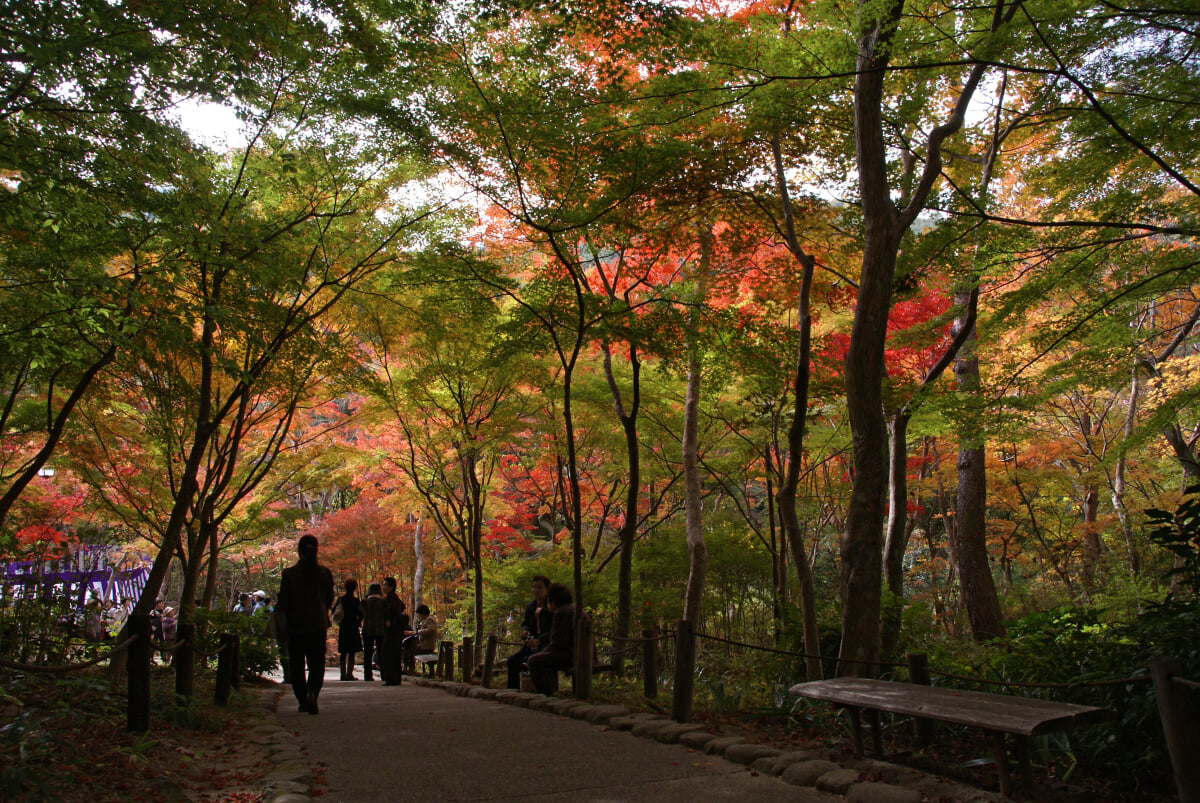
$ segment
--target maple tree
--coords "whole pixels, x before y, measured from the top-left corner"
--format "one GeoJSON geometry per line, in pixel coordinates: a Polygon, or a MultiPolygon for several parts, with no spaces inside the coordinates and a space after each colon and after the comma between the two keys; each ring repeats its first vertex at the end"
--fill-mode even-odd
{"type": "MultiPolygon", "coordinates": [[[[839,673],[872,673],[873,661],[948,638],[987,641],[1058,602],[1133,617],[1175,559],[1145,535],[1146,509],[1173,505],[1200,467],[1196,422],[1197,287],[1194,15],[1182,5],[1070,3],[764,2],[434,3],[412,0],[350,8],[264,6],[242,33],[219,21],[240,5],[208,2],[176,15],[74,2],[58,27],[18,29],[31,67],[7,67],[3,165],[0,454],[3,538],[67,533],[87,516],[125,538],[150,534],[165,565],[185,565],[182,593],[216,597],[220,583],[267,585],[298,531],[319,533],[339,571],[412,575],[414,601],[423,597],[427,567],[450,625],[481,639],[536,566],[571,573],[578,603],[622,645],[634,628],[685,618],[691,628],[803,647],[810,659],[787,670],[816,678],[822,643],[841,638],[839,673]],[[185,94],[230,100],[250,126],[250,145],[224,154],[200,148],[159,109],[185,94]],[[56,500],[35,476],[54,454],[64,485],[80,477],[92,490],[56,500]],[[87,12],[111,39],[76,66],[62,56],[88,39],[87,12]],[[418,197],[456,211],[435,223],[397,202],[418,197]],[[142,106],[117,91],[161,79],[142,106]],[[211,64],[195,56],[203,33],[223,56],[211,64]],[[72,101],[59,120],[44,103],[72,101]],[[88,113],[126,103],[127,116],[88,113]],[[146,40],[137,26],[172,34],[146,40]]],[[[676,691],[695,677],[685,654],[676,691]]]]}

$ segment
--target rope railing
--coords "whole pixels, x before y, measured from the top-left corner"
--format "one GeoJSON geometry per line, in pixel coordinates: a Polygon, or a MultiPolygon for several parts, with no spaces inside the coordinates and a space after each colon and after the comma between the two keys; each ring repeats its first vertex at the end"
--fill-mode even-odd
{"type": "Polygon", "coordinates": [[[171,642],[150,640],[150,645],[152,649],[162,652],[171,652],[177,650],[190,642],[185,639],[171,642]]]}
{"type": "Polygon", "coordinates": [[[1171,675],[1170,679],[1172,683],[1191,688],[1200,689],[1200,682],[1183,677],[1179,675],[1171,675]]]}
{"type": "Polygon", "coordinates": [[[1042,683],[1009,681],[966,676],[934,669],[929,669],[929,674],[965,682],[976,683],[1014,688],[1045,689],[1069,689],[1123,685],[1137,683],[1150,682],[1151,678],[1147,675],[1105,680],[1062,683],[1042,683]]]}
{"type": "Polygon", "coordinates": [[[225,651],[229,644],[225,643],[214,650],[210,652],[204,652],[197,650],[193,653],[198,657],[209,658],[216,657],[225,651]]]}
{"type": "Polygon", "coordinates": [[[128,638],[113,648],[106,654],[82,663],[76,664],[43,665],[22,663],[0,658],[0,667],[27,672],[54,674],[62,674],[80,670],[104,662],[129,647],[139,637],[135,635],[128,638]]]}
{"type": "MultiPolygon", "coordinates": [[[[967,676],[930,668],[928,673],[963,682],[1002,686],[1012,688],[1045,689],[1069,689],[1126,685],[1136,683],[1150,682],[1151,678],[1147,675],[1114,679],[1060,683],[1042,683],[1009,681],[967,676]]],[[[786,655],[804,659],[815,658],[824,661],[830,661],[898,668],[906,668],[907,664],[892,662],[868,661],[818,655],[810,655],[795,651],[782,650],[746,643],[698,632],[696,636],[708,640],[733,645],[768,653],[786,655]]],[[[1189,681],[1185,682],[1195,684],[1200,689],[1200,684],[1189,681]]]]}
{"type": "Polygon", "coordinates": [[[847,663],[894,668],[906,668],[906,664],[895,662],[872,661],[819,655],[813,655],[796,651],[765,647],[698,632],[697,637],[711,641],[733,645],[763,652],[805,659],[818,659],[824,661],[847,663]]]}
{"type": "Polygon", "coordinates": [[[633,636],[622,637],[612,636],[608,637],[611,643],[626,642],[629,646],[618,648],[612,648],[601,651],[611,657],[636,652],[642,649],[642,645],[664,641],[675,637],[674,631],[665,631],[652,638],[635,637],[633,636]]]}

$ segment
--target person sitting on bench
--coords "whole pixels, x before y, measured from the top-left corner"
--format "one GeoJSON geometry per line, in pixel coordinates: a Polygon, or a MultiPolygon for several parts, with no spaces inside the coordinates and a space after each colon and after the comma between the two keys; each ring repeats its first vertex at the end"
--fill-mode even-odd
{"type": "Polygon", "coordinates": [[[435,617],[431,615],[428,606],[422,603],[415,608],[415,619],[412,626],[415,638],[411,642],[406,638],[405,664],[413,671],[415,656],[437,653],[438,623],[435,617]]]}
{"type": "Polygon", "coordinates": [[[546,605],[546,594],[551,584],[549,579],[541,574],[533,577],[531,582],[533,598],[526,607],[521,625],[521,638],[524,646],[507,659],[507,689],[518,689],[521,671],[528,657],[546,644],[551,624],[551,614],[546,605]]]}
{"type": "Polygon", "coordinates": [[[557,689],[557,672],[573,667],[574,651],[574,609],[572,593],[563,584],[552,584],[547,591],[546,603],[552,615],[552,622],[548,643],[528,658],[527,663],[531,679],[537,691],[545,695],[552,695],[557,689]]]}

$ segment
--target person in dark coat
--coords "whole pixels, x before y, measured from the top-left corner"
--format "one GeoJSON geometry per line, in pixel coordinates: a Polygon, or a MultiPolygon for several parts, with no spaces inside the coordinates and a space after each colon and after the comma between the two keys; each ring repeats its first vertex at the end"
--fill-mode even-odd
{"type": "Polygon", "coordinates": [[[315,716],[318,712],[318,697],[323,683],[326,646],[326,633],[330,623],[330,610],[334,600],[334,582],[330,570],[318,563],[318,542],[315,536],[307,533],[298,540],[299,559],[295,565],[283,571],[276,605],[286,616],[293,691],[299,703],[299,710],[315,716]]]}
{"type": "Polygon", "coordinates": [[[547,591],[551,585],[549,578],[538,574],[533,578],[531,583],[533,598],[526,607],[521,627],[522,648],[507,659],[507,687],[511,689],[519,689],[519,676],[528,657],[545,645],[550,633],[552,615],[546,604],[547,591]]]}
{"type": "Polygon", "coordinates": [[[385,632],[381,660],[381,677],[385,686],[400,685],[402,679],[403,639],[411,634],[409,617],[405,612],[405,605],[396,592],[397,584],[395,578],[387,577],[384,581],[385,632]]]}
{"type": "Polygon", "coordinates": [[[338,630],[338,648],[341,671],[341,681],[356,680],[354,673],[356,654],[364,649],[360,631],[363,615],[360,600],[356,597],[357,580],[349,579],[344,582],[345,593],[335,604],[335,609],[341,607],[342,615],[338,630]]]}
{"type": "Polygon", "coordinates": [[[547,592],[547,605],[553,615],[548,643],[528,658],[527,662],[532,682],[539,693],[549,695],[557,690],[557,674],[559,670],[573,667],[574,657],[574,608],[572,595],[569,589],[560,584],[552,584],[547,592]]]}
{"type": "Polygon", "coordinates": [[[381,666],[380,662],[383,642],[386,630],[385,617],[385,601],[380,584],[372,583],[369,587],[367,596],[362,602],[363,620],[361,632],[363,642],[364,662],[364,680],[369,681],[373,680],[373,669],[381,666]]]}

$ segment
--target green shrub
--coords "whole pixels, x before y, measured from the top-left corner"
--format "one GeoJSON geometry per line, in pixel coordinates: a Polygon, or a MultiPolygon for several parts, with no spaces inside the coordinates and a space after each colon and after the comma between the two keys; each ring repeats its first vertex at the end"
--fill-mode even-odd
{"type": "Polygon", "coordinates": [[[205,653],[212,653],[218,648],[221,634],[232,634],[240,637],[240,669],[248,675],[260,676],[275,669],[278,661],[278,649],[274,639],[266,635],[267,616],[265,607],[258,614],[249,616],[239,613],[210,610],[197,610],[198,630],[200,634],[199,649],[205,653]]]}

